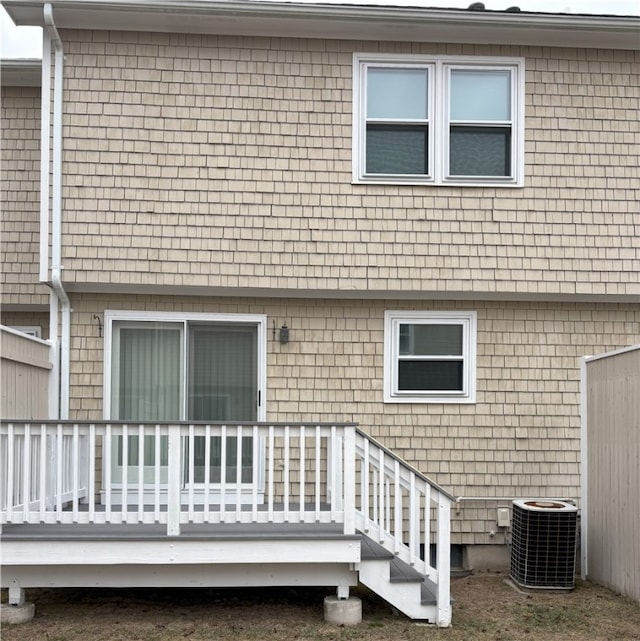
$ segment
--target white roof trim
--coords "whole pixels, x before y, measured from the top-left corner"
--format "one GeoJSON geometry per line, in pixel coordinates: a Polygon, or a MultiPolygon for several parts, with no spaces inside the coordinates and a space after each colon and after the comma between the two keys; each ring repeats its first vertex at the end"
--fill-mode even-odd
{"type": "MultiPolygon", "coordinates": [[[[445,42],[595,48],[640,49],[640,17],[601,16],[491,11],[478,11],[406,7],[286,2],[257,2],[253,0],[110,0],[98,2],[87,0],[50,0],[58,28],[203,33],[227,35],[268,36],[423,42],[445,42]]],[[[3,0],[3,5],[17,25],[43,26],[43,6],[46,0],[3,0]]]]}
{"type": "Polygon", "coordinates": [[[9,87],[39,87],[41,84],[41,59],[4,59],[0,61],[0,81],[2,86],[9,87]]]}

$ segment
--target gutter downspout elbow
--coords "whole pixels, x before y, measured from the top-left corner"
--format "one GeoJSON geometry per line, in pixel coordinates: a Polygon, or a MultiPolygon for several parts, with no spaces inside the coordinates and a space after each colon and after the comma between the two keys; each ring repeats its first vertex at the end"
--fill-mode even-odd
{"type": "MultiPolygon", "coordinates": [[[[64,52],[62,42],[54,21],[52,4],[46,3],[43,8],[44,23],[54,50],[53,120],[52,143],[52,199],[51,222],[52,232],[51,255],[51,285],[61,306],[61,329],[59,365],[60,369],[59,414],[59,419],[69,419],[70,329],[71,307],[69,298],[64,288],[61,275],[62,271],[61,257],[62,247],[62,154],[63,138],[62,134],[64,75],[64,52]]],[[[51,325],[57,329],[57,319],[51,325]]],[[[49,337],[57,342],[57,335],[49,337]]]]}

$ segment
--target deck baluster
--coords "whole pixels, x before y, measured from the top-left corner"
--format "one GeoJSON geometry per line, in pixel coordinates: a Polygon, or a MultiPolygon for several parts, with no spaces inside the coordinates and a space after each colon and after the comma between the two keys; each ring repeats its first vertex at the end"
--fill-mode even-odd
{"type": "Polygon", "coordinates": [[[289,522],[290,518],[289,514],[290,504],[290,489],[289,485],[290,481],[290,430],[288,424],[284,428],[284,467],[283,476],[284,492],[283,499],[284,503],[283,508],[283,514],[284,522],[289,522]]]}
{"type": "Polygon", "coordinates": [[[180,425],[171,424],[168,429],[168,494],[167,517],[167,536],[178,536],[180,533],[180,519],[181,503],[182,467],[181,463],[182,455],[181,430],[180,425]]]}
{"type": "Polygon", "coordinates": [[[88,501],[88,513],[87,518],[89,522],[95,522],[96,474],[96,428],[95,424],[90,424],[89,428],[88,451],[86,456],[87,460],[86,468],[88,477],[87,489],[88,493],[87,499],[88,501]]]}
{"type": "Polygon", "coordinates": [[[251,518],[254,523],[258,521],[258,484],[263,485],[264,479],[258,478],[256,466],[257,468],[260,451],[259,434],[259,430],[257,425],[254,425],[252,429],[252,468],[251,475],[252,485],[251,518]]]}
{"type": "Polygon", "coordinates": [[[161,429],[159,425],[155,425],[154,430],[154,522],[160,522],[160,513],[161,495],[160,491],[161,487],[161,429]]]}
{"type": "Polygon", "coordinates": [[[137,496],[138,522],[142,523],[144,519],[144,485],[145,455],[145,428],[141,423],[138,427],[138,455],[137,496]]]}
{"type": "Polygon", "coordinates": [[[315,430],[315,507],[315,518],[316,522],[320,522],[321,500],[321,430],[320,426],[316,425],[315,430]]]}
{"type": "Polygon", "coordinates": [[[63,489],[64,469],[63,465],[64,461],[63,432],[62,424],[58,424],[56,434],[56,491],[55,495],[56,515],[56,519],[58,522],[62,522],[63,514],[63,489]]]}
{"type": "Polygon", "coordinates": [[[196,480],[195,479],[195,442],[194,425],[189,425],[188,432],[188,444],[187,448],[188,456],[187,469],[185,473],[186,478],[183,480],[187,483],[188,507],[187,505],[188,517],[188,521],[193,523],[194,517],[194,489],[196,480]]]}
{"type": "Polygon", "coordinates": [[[48,460],[47,455],[47,443],[48,445],[47,429],[45,424],[40,424],[40,446],[39,469],[39,491],[38,495],[39,503],[39,522],[45,522],[45,516],[47,508],[47,464],[48,460]]]}
{"type": "Polygon", "coordinates": [[[235,501],[236,515],[235,519],[237,523],[241,522],[241,502],[242,472],[242,451],[243,447],[242,440],[242,426],[237,426],[236,447],[236,478],[235,501]]]}
{"type": "Polygon", "coordinates": [[[306,456],[305,429],[304,425],[299,427],[299,488],[298,492],[299,496],[299,522],[305,522],[305,474],[306,456]]]}
{"type": "Polygon", "coordinates": [[[22,485],[23,518],[24,522],[29,522],[28,511],[29,511],[30,493],[30,488],[31,446],[31,434],[30,425],[26,424],[25,428],[23,452],[22,475],[23,478],[22,485]]]}

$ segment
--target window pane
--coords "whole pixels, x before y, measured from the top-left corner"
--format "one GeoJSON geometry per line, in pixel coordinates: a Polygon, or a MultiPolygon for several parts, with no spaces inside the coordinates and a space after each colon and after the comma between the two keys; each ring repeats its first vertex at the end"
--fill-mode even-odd
{"type": "Polygon", "coordinates": [[[400,355],[418,355],[429,356],[458,355],[463,356],[463,326],[458,324],[401,324],[399,333],[400,347],[400,355]]]}
{"type": "Polygon", "coordinates": [[[366,172],[372,174],[428,174],[428,131],[426,127],[410,127],[378,125],[372,125],[367,128],[366,153],[366,172]]]}
{"type": "Polygon", "coordinates": [[[181,392],[181,329],[168,324],[154,323],[141,323],[136,327],[129,324],[123,326],[115,325],[114,338],[114,365],[115,369],[112,383],[113,401],[112,413],[115,419],[148,421],[157,420],[180,420],[181,392]]]}
{"type": "Polygon", "coordinates": [[[427,87],[428,79],[428,72],[424,69],[411,69],[369,68],[367,75],[367,118],[416,119],[427,119],[428,115],[427,87]]]}
{"type": "Polygon", "coordinates": [[[451,120],[477,121],[488,120],[509,121],[511,117],[510,92],[510,72],[502,70],[451,70],[451,120]]]}
{"type": "Polygon", "coordinates": [[[463,361],[418,361],[412,360],[408,361],[400,360],[398,364],[398,391],[463,391],[463,361]]]}
{"type": "Polygon", "coordinates": [[[189,345],[188,418],[195,420],[255,420],[257,415],[257,330],[255,326],[244,327],[210,324],[212,325],[189,325],[189,345]]]}
{"type": "Polygon", "coordinates": [[[510,128],[504,127],[482,127],[452,126],[450,134],[449,165],[449,174],[453,176],[511,176],[511,160],[510,156],[511,132],[510,128]]]}

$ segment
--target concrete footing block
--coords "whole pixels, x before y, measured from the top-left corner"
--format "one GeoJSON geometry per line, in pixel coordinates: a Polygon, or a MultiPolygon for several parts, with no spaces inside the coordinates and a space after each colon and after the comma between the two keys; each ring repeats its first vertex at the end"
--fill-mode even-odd
{"type": "Polygon", "coordinates": [[[34,603],[25,603],[21,605],[0,604],[0,622],[3,624],[18,624],[30,622],[34,617],[35,611],[35,607],[34,603]]]}
{"type": "Polygon", "coordinates": [[[339,599],[335,596],[329,596],[324,599],[324,617],[326,622],[337,625],[348,626],[360,624],[362,620],[362,603],[360,598],[356,597],[351,597],[347,599],[339,599]]]}

